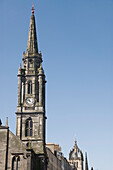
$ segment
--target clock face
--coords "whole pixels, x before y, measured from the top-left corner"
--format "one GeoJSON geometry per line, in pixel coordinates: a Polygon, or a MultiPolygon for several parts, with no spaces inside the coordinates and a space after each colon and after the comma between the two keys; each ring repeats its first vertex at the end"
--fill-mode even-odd
{"type": "Polygon", "coordinates": [[[29,97],[28,99],[27,97],[26,104],[30,105],[34,104],[34,99],[29,97]]]}

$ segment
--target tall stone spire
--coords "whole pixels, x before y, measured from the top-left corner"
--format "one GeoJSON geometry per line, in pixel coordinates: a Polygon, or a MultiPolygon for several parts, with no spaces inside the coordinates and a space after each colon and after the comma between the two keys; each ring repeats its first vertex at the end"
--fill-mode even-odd
{"type": "MultiPolygon", "coordinates": [[[[26,145],[26,146],[30,146],[26,149],[33,149],[34,153],[39,156],[43,162],[46,161],[45,134],[46,130],[45,129],[46,116],[45,115],[45,85],[46,81],[45,80],[45,76],[43,68],[41,64],[42,62],[42,55],[40,51],[38,53],[38,46],[36,32],[35,20],[34,11],[34,6],[32,6],[32,13],[30,21],[29,33],[27,47],[26,54],[24,51],[22,62],[23,60],[23,65],[19,67],[18,74],[18,96],[17,113],[16,111],[17,117],[17,123],[16,134],[21,141],[26,145]],[[30,145],[29,145],[29,141],[30,141],[30,145]]],[[[46,169],[44,168],[40,168],[44,170],[46,169]]],[[[37,156],[36,159],[38,158],[37,156]]]]}
{"type": "Polygon", "coordinates": [[[88,162],[87,157],[87,153],[85,153],[85,170],[88,170],[88,162]]]}
{"type": "Polygon", "coordinates": [[[34,53],[34,55],[38,53],[38,48],[37,39],[36,30],[35,19],[34,12],[35,8],[34,10],[34,5],[32,5],[32,10],[31,8],[32,12],[32,13],[30,21],[29,34],[28,38],[27,49],[26,54],[29,55],[33,55],[34,53]]]}

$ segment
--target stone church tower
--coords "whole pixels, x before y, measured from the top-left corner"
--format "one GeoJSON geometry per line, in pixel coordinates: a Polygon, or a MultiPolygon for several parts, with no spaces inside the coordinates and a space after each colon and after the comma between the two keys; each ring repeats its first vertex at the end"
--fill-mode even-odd
{"type": "Polygon", "coordinates": [[[31,147],[32,147],[36,154],[40,154],[41,157],[44,157],[45,153],[45,119],[46,121],[45,112],[45,82],[46,84],[44,71],[42,67],[42,55],[40,51],[38,51],[38,45],[37,40],[36,29],[34,11],[34,7],[32,7],[32,13],[30,21],[29,33],[27,47],[26,54],[24,51],[23,54],[23,60],[22,58],[23,64],[23,69],[20,64],[20,66],[18,72],[18,98],[17,109],[16,116],[17,114],[16,127],[16,136],[18,136],[21,141],[26,144],[26,147],[29,143],[31,143],[31,147]]]}

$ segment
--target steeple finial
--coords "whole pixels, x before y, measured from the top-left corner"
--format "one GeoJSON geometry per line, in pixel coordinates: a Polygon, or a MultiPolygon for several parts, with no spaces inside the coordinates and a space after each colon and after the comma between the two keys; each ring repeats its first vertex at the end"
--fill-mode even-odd
{"type": "Polygon", "coordinates": [[[34,9],[35,11],[34,6],[34,4],[32,4],[32,10],[31,8],[32,12],[32,15],[34,15],[34,9]]]}
{"type": "Polygon", "coordinates": [[[30,21],[29,34],[28,38],[27,49],[26,54],[29,55],[34,55],[38,54],[38,46],[37,39],[36,30],[35,19],[34,12],[35,8],[34,10],[34,5],[32,5],[32,10],[31,8],[32,12],[32,13],[30,21]]]}
{"type": "Polygon", "coordinates": [[[75,136],[75,145],[77,145],[77,141],[75,136]]]}
{"type": "Polygon", "coordinates": [[[87,151],[85,154],[85,170],[88,170],[88,164],[87,155],[87,151]]]}
{"type": "Polygon", "coordinates": [[[77,149],[77,141],[75,136],[75,142],[74,149],[77,149]]]}

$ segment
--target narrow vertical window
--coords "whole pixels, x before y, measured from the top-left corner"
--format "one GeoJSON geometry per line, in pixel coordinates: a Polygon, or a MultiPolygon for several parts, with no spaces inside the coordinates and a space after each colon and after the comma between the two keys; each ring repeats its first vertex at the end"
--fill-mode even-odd
{"type": "Polygon", "coordinates": [[[39,102],[39,82],[37,80],[37,102],[39,102]]]}
{"type": "Polygon", "coordinates": [[[25,127],[25,136],[32,136],[32,131],[33,123],[31,118],[29,118],[26,120],[25,127]]]}
{"type": "Polygon", "coordinates": [[[32,94],[32,81],[30,84],[30,94],[32,94]]]}
{"type": "Polygon", "coordinates": [[[32,119],[30,122],[30,136],[32,136],[32,119]]]}
{"type": "Polygon", "coordinates": [[[17,169],[15,170],[20,170],[20,157],[18,157],[17,160],[17,169]]]}
{"type": "Polygon", "coordinates": [[[30,94],[30,82],[28,82],[28,94],[30,94]]]}
{"type": "Polygon", "coordinates": [[[30,80],[28,83],[28,94],[32,94],[32,82],[30,80]]]}
{"type": "Polygon", "coordinates": [[[12,170],[16,170],[16,157],[13,157],[12,162],[12,170]]]}

